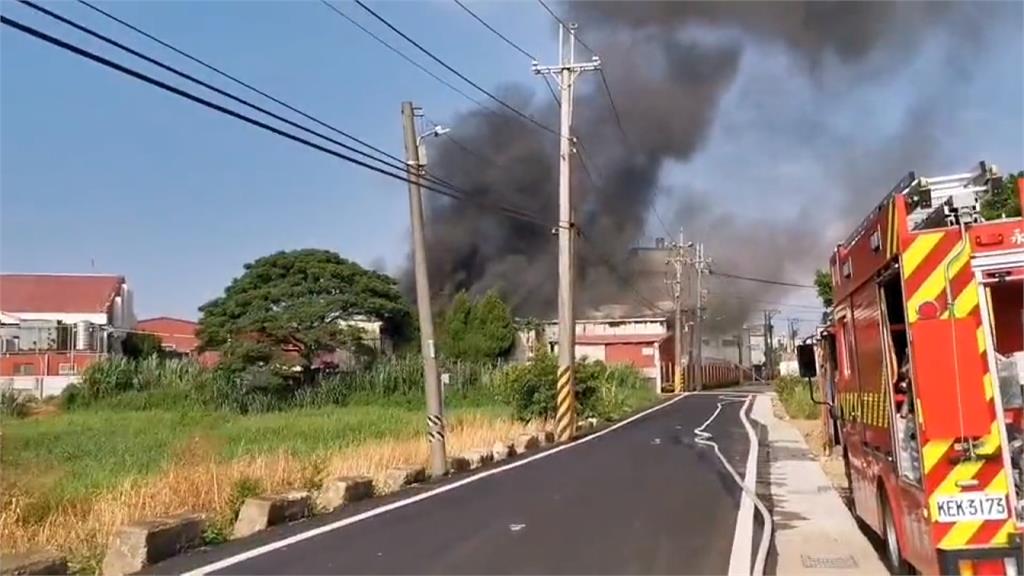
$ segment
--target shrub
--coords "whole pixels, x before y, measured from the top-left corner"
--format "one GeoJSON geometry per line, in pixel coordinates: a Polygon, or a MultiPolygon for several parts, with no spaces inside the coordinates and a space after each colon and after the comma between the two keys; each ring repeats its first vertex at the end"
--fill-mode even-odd
{"type": "Polygon", "coordinates": [[[642,374],[631,365],[620,365],[610,366],[598,361],[583,364],[584,369],[577,368],[577,394],[582,417],[594,417],[604,420],[617,420],[639,407],[653,402],[657,396],[642,374]]]}
{"type": "Polygon", "coordinates": [[[0,393],[0,415],[6,417],[23,418],[31,414],[35,407],[36,399],[29,395],[19,394],[13,390],[5,390],[0,393]]]}
{"type": "Polygon", "coordinates": [[[779,399],[789,416],[798,419],[816,419],[820,414],[820,407],[812,401],[809,388],[806,380],[795,376],[783,376],[775,381],[774,386],[779,399]]]}
{"type": "Polygon", "coordinates": [[[547,420],[553,418],[555,411],[555,392],[557,372],[557,362],[554,356],[548,353],[540,353],[527,363],[507,366],[496,384],[496,391],[500,400],[511,406],[515,418],[521,421],[538,420],[547,420]]]}
{"type": "MultiPolygon", "coordinates": [[[[655,395],[644,377],[634,367],[627,365],[609,366],[599,361],[584,361],[576,364],[576,397],[578,408],[578,416],[583,418],[594,417],[607,420],[617,419],[645,404],[653,402],[655,395]]],[[[521,421],[553,419],[555,412],[557,361],[553,355],[542,351],[526,364],[508,366],[497,380],[494,387],[499,398],[512,407],[514,416],[521,421]]]]}

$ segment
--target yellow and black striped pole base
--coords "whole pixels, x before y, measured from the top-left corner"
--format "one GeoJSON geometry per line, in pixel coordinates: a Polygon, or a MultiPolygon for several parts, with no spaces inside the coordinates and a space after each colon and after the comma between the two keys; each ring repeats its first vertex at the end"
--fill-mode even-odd
{"type": "Polygon", "coordinates": [[[576,408],[574,388],[574,366],[560,366],[558,373],[556,404],[556,437],[558,441],[566,441],[571,440],[575,432],[576,424],[576,408]]]}

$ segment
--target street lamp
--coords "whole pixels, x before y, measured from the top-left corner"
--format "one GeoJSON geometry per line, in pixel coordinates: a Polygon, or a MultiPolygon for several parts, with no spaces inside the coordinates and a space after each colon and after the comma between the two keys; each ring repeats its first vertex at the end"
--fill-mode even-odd
{"type": "Polygon", "coordinates": [[[421,168],[427,165],[426,149],[423,145],[424,139],[428,137],[439,137],[450,132],[450,129],[436,124],[431,130],[417,137],[417,145],[419,157],[419,165],[421,168]]]}

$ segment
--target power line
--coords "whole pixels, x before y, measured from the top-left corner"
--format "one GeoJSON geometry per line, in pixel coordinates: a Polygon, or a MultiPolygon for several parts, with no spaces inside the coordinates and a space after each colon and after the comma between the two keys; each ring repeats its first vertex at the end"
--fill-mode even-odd
{"type": "Polygon", "coordinates": [[[799,288],[816,289],[816,286],[809,284],[804,284],[768,279],[752,277],[711,270],[709,274],[716,276],[766,284],[782,286],[799,288]]]}
{"type": "MultiPolygon", "coordinates": [[[[27,0],[18,0],[26,5],[79,30],[112,44],[140,58],[216,92],[293,126],[350,150],[363,156],[404,172],[406,168],[405,162],[401,159],[309,114],[304,112],[212,65],[93,5],[85,0],[79,0],[80,3],[116,22],[198,64],[328,129],[377,152],[382,155],[395,161],[391,164],[297,124],[234,96],[137,52],[114,41],[35,4],[27,0]]],[[[423,175],[426,179],[465,194],[466,192],[451,182],[427,172],[423,175]]]]}
{"type": "MultiPolygon", "coordinates": [[[[487,29],[502,40],[511,47],[534,62],[537,62],[538,58],[523,48],[505,35],[494,28],[487,22],[469,8],[460,0],[453,0],[456,4],[487,29]]],[[[559,99],[555,91],[550,82],[550,78],[546,75],[542,75],[543,80],[556,104],[559,104],[559,99]]]]}
{"type": "MultiPolygon", "coordinates": [[[[579,160],[585,174],[592,185],[596,188],[600,188],[600,187],[593,176],[586,160],[582,153],[577,153],[576,155],[579,160]]],[[[582,146],[582,142],[577,139],[576,141],[582,146]]]]}
{"type": "MultiPolygon", "coordinates": [[[[371,171],[407,183],[411,182],[408,177],[393,173],[384,169],[291,133],[216,103],[92,52],[0,14],[0,23],[47,43],[175,95],[292,141],[301,144],[371,171]]],[[[498,210],[510,216],[548,228],[550,224],[530,214],[505,206],[476,200],[448,190],[429,185],[422,185],[423,188],[455,200],[459,200],[498,210]]]]}
{"type": "Polygon", "coordinates": [[[627,147],[629,144],[629,138],[625,130],[617,107],[608,83],[603,69],[601,69],[600,74],[605,91],[616,121],[618,128],[627,144],[627,147]]]}
{"type": "MultiPolygon", "coordinates": [[[[452,0],[459,6],[489,30],[509,45],[536,63],[537,58],[491,26],[471,10],[460,0],[452,0]]],[[[613,97],[603,69],[599,69],[603,85],[617,124],[626,145],[629,146],[629,138],[625,130],[616,104],[613,97]]],[[[592,185],[599,188],[601,187],[595,178],[585,156],[585,147],[581,138],[576,135],[575,140],[580,149],[578,155],[582,168],[592,185]]],[[[560,105],[560,101],[547,75],[542,75],[545,83],[556,105],[560,105]]],[[[553,18],[563,26],[568,27],[566,23],[554,13],[552,9],[541,0],[537,0],[553,18]]],[[[672,236],[671,232],[655,206],[653,212],[667,235],[672,236]]],[[[581,40],[578,35],[574,35],[575,39],[584,47],[594,53],[592,49],[581,40]]]]}
{"type": "Polygon", "coordinates": [[[528,58],[537,62],[537,58],[532,55],[527,51],[494,28],[469,8],[460,0],[453,0],[456,4],[487,29],[502,40],[511,47],[528,58]]]}
{"type": "MultiPolygon", "coordinates": [[[[537,0],[540,5],[561,25],[567,29],[571,27],[561,18],[542,0],[537,0]]],[[[581,39],[577,33],[576,40],[586,49],[596,56],[596,52],[581,39]]]]}
{"type": "Polygon", "coordinates": [[[166,42],[122,19],[94,5],[86,0],[77,0],[83,5],[113,21],[139,34],[187,59],[272,101],[306,118],[394,161],[403,166],[405,162],[401,159],[346,132],[326,123],[226,72],[221,69],[166,42]]]}
{"type": "Polygon", "coordinates": [[[712,299],[724,299],[734,301],[746,302],[769,305],[794,309],[799,310],[805,310],[809,312],[822,312],[826,310],[821,306],[805,304],[789,303],[747,297],[739,295],[727,293],[716,292],[711,294],[712,299]]]}
{"type": "MultiPolygon", "coordinates": [[[[406,168],[405,162],[399,158],[305,112],[170,44],[84,0],[78,1],[85,6],[174,52],[288,109],[329,130],[376,152],[394,161],[389,162],[303,126],[177,69],[140,52],[39,5],[27,0],[18,0],[23,4],[65,24],[107,43],[173,74],[186,79],[228,98],[294,127],[328,141],[345,149],[386,166],[404,172],[406,168]]],[[[455,189],[455,185],[427,173],[426,178],[444,186],[455,189]]]]}
{"type": "Polygon", "coordinates": [[[637,302],[643,307],[652,312],[663,314],[668,312],[645,297],[632,281],[621,274],[617,266],[585,235],[580,232],[579,237],[584,240],[587,240],[593,250],[589,252],[583,251],[585,255],[589,254],[595,256],[616,278],[622,286],[631,290],[637,302]]]}
{"type": "Polygon", "coordinates": [[[77,30],[102,41],[144,61],[154,65],[181,78],[188,80],[229,99],[315,136],[323,139],[359,155],[394,169],[405,170],[404,163],[393,164],[377,157],[296,123],[273,112],[237,96],[136,50],[111,38],[28,0],[19,0],[20,3],[49,17],[65,24],[77,30]]]}
{"type": "Polygon", "coordinates": [[[522,119],[549,133],[559,136],[557,131],[543,124],[509,104],[467,77],[440,58],[435,55],[392,24],[386,19],[366,5],[362,0],[354,0],[356,4],[369,13],[375,18],[444,68],[475,88],[503,107],[522,119]]]}
{"type": "Polygon", "coordinates": [[[543,75],[543,79],[556,105],[560,105],[560,99],[551,83],[551,79],[547,75],[543,75]]]}
{"type": "Polygon", "coordinates": [[[322,4],[339,16],[346,20],[376,41],[437,81],[486,111],[496,113],[491,109],[480,101],[430,70],[370,30],[326,0],[320,0],[322,4]]]}
{"type": "MultiPolygon", "coordinates": [[[[463,152],[478,159],[496,166],[502,166],[502,163],[490,158],[488,158],[470,148],[452,135],[451,131],[447,131],[442,135],[463,152]]],[[[438,123],[427,117],[422,117],[425,122],[430,124],[434,127],[440,126],[438,123]]]]}
{"type": "MultiPolygon", "coordinates": [[[[451,134],[451,130],[443,133],[443,137],[450,141],[454,145],[466,154],[474,157],[486,162],[497,163],[494,161],[473,150],[451,134]]],[[[428,117],[424,117],[425,121],[435,127],[441,126],[439,123],[428,117]]]]}
{"type": "MultiPolygon", "coordinates": [[[[602,82],[607,98],[616,121],[617,126],[623,138],[626,147],[631,149],[631,144],[629,136],[624,127],[618,107],[613,96],[603,68],[599,70],[602,82]]],[[[557,23],[568,29],[570,25],[564,20],[543,0],[537,0],[538,2],[557,23]]],[[[673,235],[671,231],[660,214],[656,204],[651,207],[655,217],[668,237],[673,235]]],[[[578,32],[572,35],[579,44],[596,56],[597,52],[587,44],[586,44],[578,32]]]]}

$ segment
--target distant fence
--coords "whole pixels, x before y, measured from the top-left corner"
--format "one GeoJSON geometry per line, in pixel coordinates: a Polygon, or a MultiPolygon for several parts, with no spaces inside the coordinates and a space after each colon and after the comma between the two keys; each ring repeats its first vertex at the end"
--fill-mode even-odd
{"type": "Polygon", "coordinates": [[[725,360],[711,359],[705,359],[703,362],[703,376],[702,381],[704,389],[710,389],[745,383],[753,380],[753,372],[749,369],[725,360]]]}

